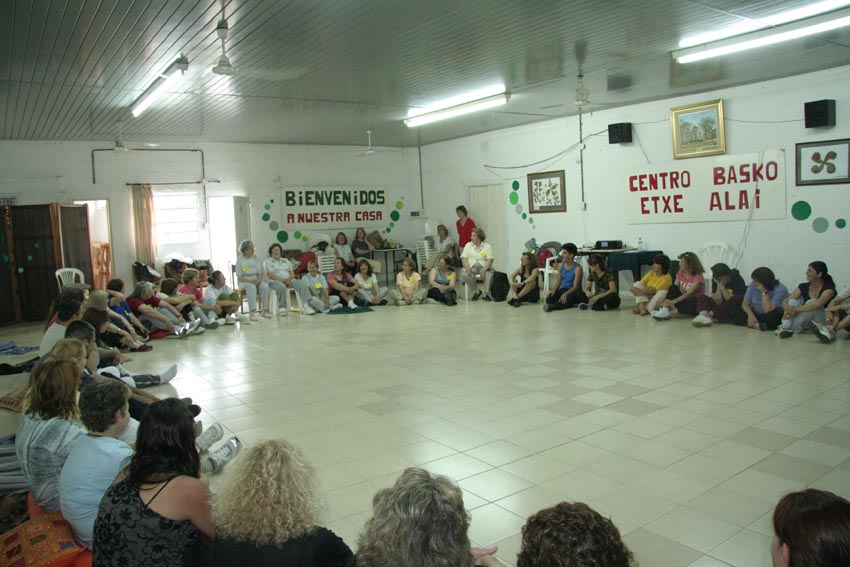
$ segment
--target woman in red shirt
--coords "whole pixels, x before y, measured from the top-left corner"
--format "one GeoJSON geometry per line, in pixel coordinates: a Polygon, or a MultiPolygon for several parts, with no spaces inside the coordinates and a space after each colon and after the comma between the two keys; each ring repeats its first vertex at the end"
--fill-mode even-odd
{"type": "Polygon", "coordinates": [[[471,234],[476,225],[474,221],[468,217],[468,212],[465,206],[461,205],[456,208],[456,213],[458,217],[458,221],[456,221],[456,225],[458,236],[458,247],[462,250],[467,243],[471,241],[471,234]]]}

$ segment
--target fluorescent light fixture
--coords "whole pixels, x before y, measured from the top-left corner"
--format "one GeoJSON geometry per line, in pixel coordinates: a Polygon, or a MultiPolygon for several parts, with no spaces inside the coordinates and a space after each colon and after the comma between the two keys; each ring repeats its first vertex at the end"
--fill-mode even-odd
{"type": "Polygon", "coordinates": [[[720,40],[735,36],[808,18],[836,10],[850,5],[850,0],[826,0],[817,3],[763,18],[748,19],[721,29],[684,38],[679,43],[679,48],[685,48],[720,40]]]}
{"type": "Polygon", "coordinates": [[[850,25],[850,10],[842,10],[838,12],[783,26],[778,28],[751,33],[743,37],[718,41],[674,52],[673,57],[680,63],[684,64],[774,44],[797,39],[845,27],[850,25]]]}
{"type": "Polygon", "coordinates": [[[136,117],[140,116],[145,110],[166,92],[181,78],[183,74],[188,68],[188,61],[185,57],[181,57],[176,60],[161,74],[154,81],[137,100],[131,111],[132,115],[136,117]]]}
{"type": "Polygon", "coordinates": [[[409,110],[408,117],[404,121],[408,127],[414,127],[502,105],[508,102],[510,94],[506,93],[503,84],[470,92],[465,94],[440,101],[423,108],[409,110]]]}

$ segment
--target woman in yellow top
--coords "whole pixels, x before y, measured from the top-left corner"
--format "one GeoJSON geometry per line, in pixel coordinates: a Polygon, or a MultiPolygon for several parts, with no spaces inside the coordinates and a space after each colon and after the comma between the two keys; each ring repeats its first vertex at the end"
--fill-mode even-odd
{"type": "Polygon", "coordinates": [[[633,313],[643,316],[647,315],[657,307],[666,297],[667,291],[672,284],[672,278],[669,272],[670,260],[666,255],[660,254],[654,257],[651,270],[638,282],[631,289],[636,301],[636,306],[632,309],[633,313]]]}
{"type": "Polygon", "coordinates": [[[406,257],[403,261],[402,272],[398,273],[396,283],[397,289],[389,291],[387,296],[390,302],[394,302],[399,306],[422,303],[426,295],[426,291],[421,288],[421,275],[415,271],[415,263],[410,257],[406,257]]]}

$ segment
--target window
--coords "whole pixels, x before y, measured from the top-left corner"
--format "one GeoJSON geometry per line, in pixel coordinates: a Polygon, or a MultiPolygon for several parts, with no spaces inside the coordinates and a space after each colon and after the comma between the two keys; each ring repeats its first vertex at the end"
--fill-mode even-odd
{"type": "Polygon", "coordinates": [[[200,239],[199,227],[200,217],[198,198],[196,192],[154,192],[154,203],[156,219],[158,244],[192,244],[199,243],[200,239]]]}

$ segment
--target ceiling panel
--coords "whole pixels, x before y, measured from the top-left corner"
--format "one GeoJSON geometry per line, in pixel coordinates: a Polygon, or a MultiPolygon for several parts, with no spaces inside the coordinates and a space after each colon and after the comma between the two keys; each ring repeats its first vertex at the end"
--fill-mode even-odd
{"type": "Polygon", "coordinates": [[[9,0],[0,4],[0,138],[14,140],[114,140],[121,121],[128,142],[192,141],[363,144],[367,127],[373,129],[375,144],[413,146],[576,113],[574,102],[578,74],[583,73],[592,104],[585,111],[692,93],[850,64],[850,33],[846,30],[693,66],[674,65],[670,57],[680,38],[799,6],[795,0],[641,0],[572,1],[552,0],[208,0],[124,0],[36,2],[9,0]],[[413,130],[401,123],[408,109],[501,81],[513,93],[510,103],[497,109],[413,130]],[[191,63],[183,80],[138,119],[131,117],[129,108],[154,78],[182,53],[191,63]],[[239,73],[225,78],[210,73],[222,51],[215,30],[222,16],[229,22],[227,53],[239,73]]]}

